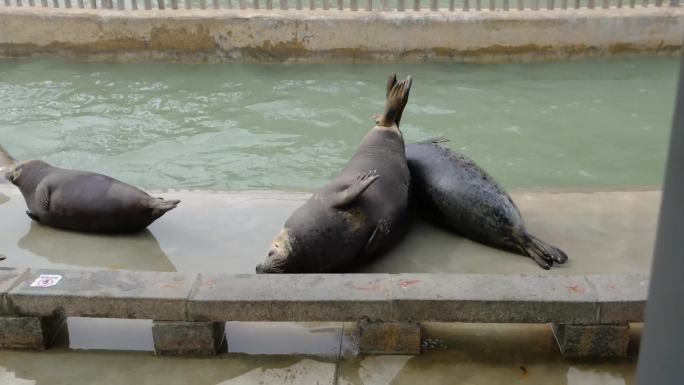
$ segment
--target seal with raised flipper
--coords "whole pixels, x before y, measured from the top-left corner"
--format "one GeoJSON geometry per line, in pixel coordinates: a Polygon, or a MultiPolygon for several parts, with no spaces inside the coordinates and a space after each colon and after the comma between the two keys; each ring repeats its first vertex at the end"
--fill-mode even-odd
{"type": "Polygon", "coordinates": [[[410,178],[405,156],[405,146],[402,134],[396,123],[407,103],[412,81],[410,77],[397,82],[395,75],[390,75],[391,87],[389,91],[384,114],[376,125],[365,137],[351,159],[343,168],[337,177],[317,192],[288,218],[283,229],[272,244],[265,261],[256,268],[257,273],[313,273],[343,271],[352,266],[361,264],[391,247],[404,235],[408,227],[408,207],[410,178]]]}
{"type": "Polygon", "coordinates": [[[448,139],[438,138],[407,145],[406,154],[412,180],[412,193],[419,210],[451,229],[481,243],[500,248],[530,257],[544,269],[549,269],[553,263],[562,264],[567,261],[566,253],[554,246],[548,244],[528,233],[518,209],[508,194],[492,177],[465,155],[453,151],[441,144],[448,139]]]}
{"type": "Polygon", "coordinates": [[[85,232],[108,233],[128,233],[141,231],[168,211],[176,207],[180,201],[152,197],[145,192],[135,187],[107,176],[91,172],[66,169],[55,167],[41,160],[31,160],[21,163],[15,163],[4,176],[19,188],[26,202],[28,209],[27,213],[30,218],[42,224],[57,228],[85,232]]]}

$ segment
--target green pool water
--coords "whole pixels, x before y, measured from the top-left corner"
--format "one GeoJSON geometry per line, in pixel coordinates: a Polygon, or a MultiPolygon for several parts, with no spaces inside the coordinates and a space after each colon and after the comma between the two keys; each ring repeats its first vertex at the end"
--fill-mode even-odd
{"type": "Polygon", "coordinates": [[[0,143],[20,159],[39,158],[60,166],[98,171],[146,188],[261,189],[311,190],[328,181],[347,160],[372,124],[371,115],[383,110],[385,78],[389,72],[412,75],[415,81],[401,127],[408,142],[441,135],[451,139],[449,146],[472,157],[508,188],[560,187],[619,188],[660,187],[674,101],[677,59],[653,57],[502,65],[420,63],[416,64],[284,65],[232,64],[191,65],[160,62],[111,63],[39,58],[0,61],[0,143]]]}

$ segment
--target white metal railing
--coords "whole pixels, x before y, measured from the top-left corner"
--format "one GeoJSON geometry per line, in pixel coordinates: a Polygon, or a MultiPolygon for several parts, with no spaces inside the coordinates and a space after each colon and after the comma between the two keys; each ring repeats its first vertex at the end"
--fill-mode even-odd
{"type": "Polygon", "coordinates": [[[629,0],[3,0],[4,7],[80,8],[120,10],[153,10],[202,9],[274,10],[327,10],[350,11],[395,11],[402,12],[407,10],[418,11],[479,11],[483,10],[500,11],[546,10],[627,8],[666,7],[680,7],[680,0],[629,0]]]}

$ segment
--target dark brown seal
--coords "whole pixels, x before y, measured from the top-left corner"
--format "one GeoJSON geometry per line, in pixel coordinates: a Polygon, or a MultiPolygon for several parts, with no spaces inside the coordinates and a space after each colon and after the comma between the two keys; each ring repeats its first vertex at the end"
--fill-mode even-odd
{"type": "Polygon", "coordinates": [[[265,262],[256,267],[257,273],[307,273],[340,271],[353,265],[362,263],[394,245],[406,232],[408,221],[408,206],[410,177],[405,157],[405,144],[397,123],[406,104],[411,86],[411,78],[397,82],[395,76],[390,76],[392,86],[388,96],[384,114],[377,125],[366,135],[353,156],[337,177],[312,196],[306,203],[295,211],[286,222],[283,229],[272,244],[265,262]]]}
{"type": "Polygon", "coordinates": [[[31,160],[21,163],[15,164],[5,176],[11,182],[19,188],[28,206],[27,214],[31,219],[52,227],[85,232],[110,233],[126,233],[140,231],[171,209],[175,208],[180,201],[154,198],[138,188],[104,175],[90,172],[65,169],[54,167],[40,160],[31,160]]]}
{"type": "Polygon", "coordinates": [[[413,194],[420,211],[426,213],[448,227],[476,241],[531,257],[544,269],[549,269],[554,262],[560,264],[567,262],[567,255],[561,250],[540,240],[527,232],[522,218],[515,204],[502,187],[489,175],[471,160],[462,154],[454,152],[440,144],[446,139],[432,139],[422,142],[409,144],[406,148],[407,161],[411,172],[413,194]]]}

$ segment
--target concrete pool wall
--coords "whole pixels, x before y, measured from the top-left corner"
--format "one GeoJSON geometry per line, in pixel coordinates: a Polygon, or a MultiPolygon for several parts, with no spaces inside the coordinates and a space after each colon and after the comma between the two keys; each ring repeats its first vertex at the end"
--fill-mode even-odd
{"type": "Polygon", "coordinates": [[[501,11],[353,12],[314,10],[307,11],[206,9],[200,10],[122,10],[43,8],[25,6],[0,8],[0,55],[14,57],[36,54],[51,54],[108,59],[170,59],[192,61],[218,61],[225,60],[278,62],[436,60],[479,62],[499,62],[640,53],[674,53],[680,50],[684,33],[684,10],[678,7],[646,7],[632,8],[501,11]]]}

